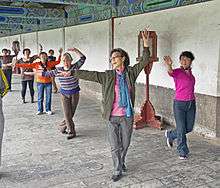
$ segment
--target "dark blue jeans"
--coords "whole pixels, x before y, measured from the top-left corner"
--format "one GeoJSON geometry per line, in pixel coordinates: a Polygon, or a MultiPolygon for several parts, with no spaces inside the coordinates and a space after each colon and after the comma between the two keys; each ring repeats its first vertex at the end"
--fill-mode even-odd
{"type": "Polygon", "coordinates": [[[38,110],[39,112],[43,112],[43,108],[44,94],[44,89],[46,93],[46,112],[51,111],[51,107],[52,91],[52,83],[37,83],[38,93],[38,110]]]}
{"type": "Polygon", "coordinates": [[[180,101],[174,100],[173,107],[174,114],[176,125],[176,129],[172,130],[168,132],[168,137],[172,140],[178,139],[177,140],[177,150],[180,156],[186,156],[189,152],[188,146],[187,145],[187,141],[186,134],[192,131],[194,126],[196,111],[196,104],[195,100],[189,101],[180,101]]]}

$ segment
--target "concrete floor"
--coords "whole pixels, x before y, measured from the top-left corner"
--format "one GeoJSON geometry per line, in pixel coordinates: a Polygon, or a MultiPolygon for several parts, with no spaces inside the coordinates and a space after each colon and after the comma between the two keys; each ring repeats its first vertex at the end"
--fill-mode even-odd
{"type": "MultiPolygon", "coordinates": [[[[67,140],[65,135],[62,135],[58,130],[57,124],[61,121],[63,116],[58,93],[53,95],[53,109],[55,114],[51,116],[45,114],[40,116],[35,115],[37,108],[37,103],[21,104],[20,93],[20,81],[15,75],[13,79],[12,91],[4,98],[4,111],[6,120],[3,147],[2,165],[0,171],[1,176],[0,183],[0,188],[79,188],[83,187],[97,188],[101,187],[105,188],[110,187],[142,188],[155,187],[196,187],[200,188],[211,187],[220,187],[220,144],[194,134],[189,135],[190,157],[187,161],[180,161],[176,153],[175,148],[171,150],[166,147],[164,136],[164,131],[153,129],[148,127],[134,132],[131,145],[128,152],[127,161],[128,172],[124,174],[123,178],[118,182],[111,182],[112,164],[110,149],[107,139],[105,122],[101,119],[99,102],[91,98],[81,91],[80,101],[75,118],[77,137],[71,140],[67,140]]],[[[27,90],[27,101],[30,101],[29,92],[27,90]]]]}

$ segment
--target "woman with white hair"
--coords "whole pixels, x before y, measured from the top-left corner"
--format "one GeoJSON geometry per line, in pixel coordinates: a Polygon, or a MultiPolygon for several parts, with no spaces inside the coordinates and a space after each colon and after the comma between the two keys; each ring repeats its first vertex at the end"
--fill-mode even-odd
{"type": "Polygon", "coordinates": [[[64,53],[63,58],[64,66],[62,67],[58,67],[54,70],[41,72],[42,76],[49,77],[53,77],[57,76],[59,80],[60,84],[60,87],[61,101],[63,109],[65,121],[65,124],[62,126],[61,131],[63,134],[68,133],[67,139],[71,139],[75,137],[76,135],[75,129],[75,125],[73,119],[78,103],[79,99],[79,93],[80,89],[79,84],[79,80],[73,76],[65,77],[62,76],[58,73],[65,71],[75,70],[80,69],[80,68],[84,63],[86,58],[79,50],[75,48],[68,49],[68,51],[70,51],[75,52],[78,56],[79,54],[80,58],[76,63],[72,64],[73,59],[71,55],[68,52],[64,53]],[[65,130],[68,129],[68,132],[65,130]]]}

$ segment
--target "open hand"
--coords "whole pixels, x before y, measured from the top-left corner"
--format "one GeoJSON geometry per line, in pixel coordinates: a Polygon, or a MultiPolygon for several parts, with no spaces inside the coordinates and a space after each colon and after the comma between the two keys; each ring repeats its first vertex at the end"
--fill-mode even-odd
{"type": "Polygon", "coordinates": [[[63,50],[63,48],[61,48],[58,50],[59,54],[62,54],[63,50]]]}
{"type": "Polygon", "coordinates": [[[69,71],[63,71],[59,72],[57,76],[66,77],[67,77],[71,76],[71,72],[69,71]]]}
{"type": "Polygon", "coordinates": [[[164,58],[164,63],[167,65],[171,66],[173,62],[170,56],[164,56],[163,60],[164,58]]]}
{"type": "Polygon", "coordinates": [[[13,59],[11,65],[13,67],[17,66],[15,65],[18,64],[18,60],[17,59],[13,59]]]}
{"type": "Polygon", "coordinates": [[[72,48],[68,48],[68,51],[79,53],[81,52],[76,48],[74,47],[72,48]]]}
{"type": "Polygon", "coordinates": [[[144,43],[144,47],[148,47],[148,42],[150,33],[147,27],[144,31],[141,31],[142,38],[144,43]]]}
{"type": "Polygon", "coordinates": [[[77,50],[76,48],[68,48],[68,51],[73,51],[73,52],[77,50]]]}

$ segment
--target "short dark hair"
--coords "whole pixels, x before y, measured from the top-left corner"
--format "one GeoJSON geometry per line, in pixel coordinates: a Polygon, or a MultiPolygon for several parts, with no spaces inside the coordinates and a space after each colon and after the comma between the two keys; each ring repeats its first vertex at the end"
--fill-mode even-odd
{"type": "Polygon", "coordinates": [[[47,52],[50,53],[54,53],[54,51],[55,50],[51,49],[47,52]]]}
{"type": "Polygon", "coordinates": [[[23,53],[24,55],[25,51],[29,51],[30,54],[31,52],[32,51],[28,48],[24,48],[26,49],[23,49],[23,53]]]}
{"type": "Polygon", "coordinates": [[[8,51],[8,49],[4,48],[3,50],[2,48],[2,53],[5,51],[9,52],[8,51]]]}
{"type": "Polygon", "coordinates": [[[41,55],[45,54],[47,57],[47,53],[45,52],[40,52],[39,56],[40,55],[41,55]]]}
{"type": "Polygon", "coordinates": [[[184,56],[191,59],[192,62],[195,58],[192,52],[188,51],[184,51],[180,54],[179,59],[180,60],[182,56],[184,56]]]}
{"type": "Polygon", "coordinates": [[[130,59],[128,53],[124,50],[120,48],[116,48],[112,50],[110,54],[111,57],[113,53],[118,52],[120,53],[122,57],[125,57],[124,64],[125,68],[127,68],[130,64],[130,59]]]}

